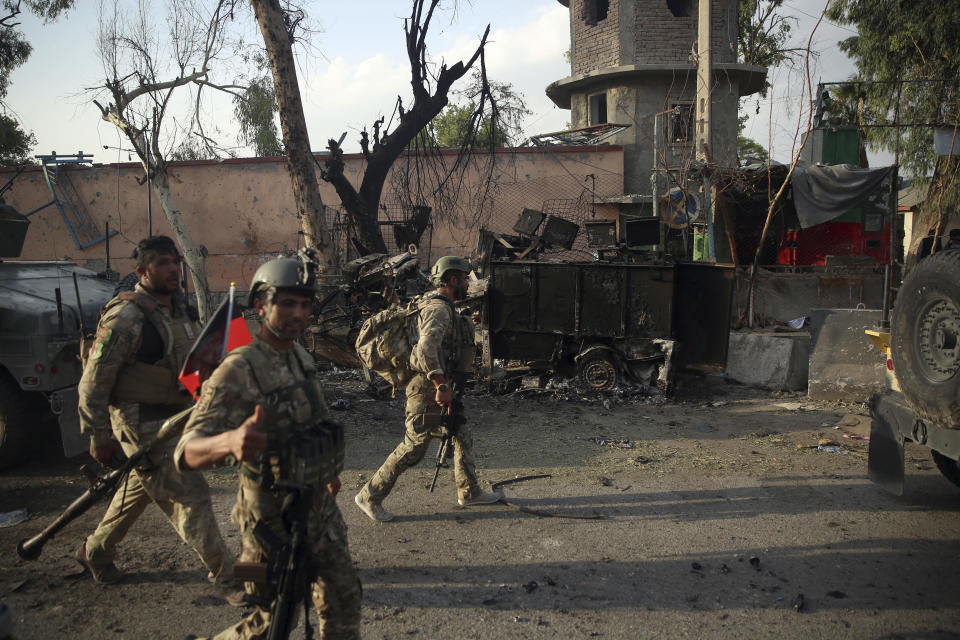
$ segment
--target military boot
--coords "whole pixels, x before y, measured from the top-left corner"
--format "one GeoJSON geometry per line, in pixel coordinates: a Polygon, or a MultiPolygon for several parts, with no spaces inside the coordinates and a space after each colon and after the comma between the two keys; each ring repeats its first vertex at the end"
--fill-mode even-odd
{"type": "Polygon", "coordinates": [[[123,579],[124,573],[116,567],[113,562],[103,565],[95,565],[88,560],[86,549],[86,542],[84,541],[81,545],[76,554],[75,558],[85,569],[89,571],[95,583],[103,585],[108,585],[116,583],[123,579]]]}
{"type": "Polygon", "coordinates": [[[386,522],[393,519],[393,514],[383,508],[381,504],[377,502],[372,502],[362,489],[355,497],[355,502],[362,512],[372,520],[380,522],[386,522]]]}

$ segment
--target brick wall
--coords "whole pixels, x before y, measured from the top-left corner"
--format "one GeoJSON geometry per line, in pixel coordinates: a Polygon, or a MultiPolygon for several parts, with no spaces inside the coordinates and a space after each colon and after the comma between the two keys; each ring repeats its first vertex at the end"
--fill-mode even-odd
{"type": "MultiPolygon", "coordinates": [[[[571,0],[571,12],[573,47],[573,74],[584,73],[606,67],[634,64],[688,64],[697,38],[697,0],[690,0],[690,16],[676,17],[669,11],[665,0],[610,0],[607,18],[591,26],[584,19],[584,6],[597,0],[571,0]],[[635,54],[628,60],[621,55],[620,28],[628,29],[631,25],[620,25],[620,15],[629,16],[631,12],[620,12],[620,2],[633,2],[635,54]]],[[[715,63],[736,62],[737,0],[714,0],[712,8],[713,17],[712,48],[715,63]]]]}
{"type": "Polygon", "coordinates": [[[592,4],[597,0],[572,0],[570,14],[573,25],[573,73],[578,74],[605,67],[620,65],[619,22],[619,4],[621,0],[609,0],[607,18],[590,26],[584,19],[585,4],[592,4]]]}
{"type": "MultiPolygon", "coordinates": [[[[691,0],[690,16],[676,17],[668,9],[665,0],[638,0],[636,15],[636,64],[684,64],[689,62],[691,52],[697,40],[698,13],[696,0],[691,0]]],[[[737,30],[736,19],[736,0],[714,0],[712,7],[712,49],[715,63],[736,61],[735,48],[737,30]]]]}

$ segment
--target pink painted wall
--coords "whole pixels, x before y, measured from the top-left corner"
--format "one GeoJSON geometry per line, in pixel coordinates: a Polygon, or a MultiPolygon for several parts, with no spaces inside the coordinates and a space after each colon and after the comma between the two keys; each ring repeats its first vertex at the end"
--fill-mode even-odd
{"type": "MultiPolygon", "coordinates": [[[[281,158],[256,158],[171,163],[171,192],[196,242],[206,247],[208,254],[207,268],[212,291],[224,291],[232,280],[245,288],[257,267],[280,251],[298,247],[298,226],[285,161],[281,158]]],[[[468,254],[474,250],[480,225],[508,234],[523,208],[554,209],[557,214],[574,219],[600,214],[592,204],[594,197],[612,196],[623,192],[623,160],[620,146],[602,146],[498,150],[493,167],[494,188],[481,209],[476,203],[485,171],[478,168],[469,171],[455,212],[442,211],[442,204],[425,201],[434,208],[434,230],[429,251],[431,259],[450,253],[468,254]]],[[[107,221],[118,234],[110,239],[111,268],[122,275],[132,271],[131,249],[147,232],[147,187],[136,182],[145,175],[139,164],[127,163],[68,168],[64,170],[101,234],[107,221]]],[[[59,211],[52,205],[30,215],[31,224],[20,260],[68,259],[98,271],[105,267],[106,249],[103,241],[84,249],[77,248],[59,211]]],[[[25,215],[52,200],[40,167],[25,170],[4,195],[5,201],[25,215]]],[[[153,234],[170,234],[170,228],[155,198],[152,207],[153,234]]],[[[346,156],[346,174],[358,184],[363,162],[361,155],[346,156]]],[[[332,208],[340,203],[330,184],[319,181],[323,201],[332,208]]],[[[390,204],[400,202],[388,180],[381,203],[390,204]]],[[[13,169],[0,169],[0,184],[14,176],[13,169]]],[[[446,164],[454,162],[455,153],[443,152],[446,164]]]]}

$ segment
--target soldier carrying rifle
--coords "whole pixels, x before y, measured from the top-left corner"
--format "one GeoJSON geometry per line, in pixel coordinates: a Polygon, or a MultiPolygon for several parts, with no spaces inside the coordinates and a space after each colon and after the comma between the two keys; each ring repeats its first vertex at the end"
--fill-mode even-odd
{"type": "MultiPolygon", "coordinates": [[[[133,292],[122,292],[106,305],[79,384],[79,407],[81,430],[90,436],[90,453],[100,464],[109,465],[117,455],[117,443],[127,456],[133,456],[142,444],[152,440],[165,420],[191,404],[190,395],[180,387],[176,376],[200,328],[188,310],[180,290],[180,256],[173,241],[165,236],[153,236],[140,241],[134,253],[139,282],[133,292]]],[[[124,576],[114,563],[117,546],[150,501],[158,505],[171,522],[179,535],[197,552],[215,584],[232,604],[243,604],[233,585],[233,562],[218,529],[213,513],[208,485],[201,474],[179,472],[172,463],[175,440],[153,448],[117,490],[99,526],[78,549],[76,556],[100,585],[118,582],[124,576]]]]}
{"type": "Polygon", "coordinates": [[[254,275],[249,297],[260,318],[262,329],[250,345],[232,350],[203,385],[200,397],[176,450],[175,458],[179,469],[203,469],[225,464],[238,464],[239,494],[231,517],[241,531],[241,563],[265,563],[268,581],[246,582],[249,602],[256,605],[256,610],[240,622],[215,636],[219,640],[286,637],[278,628],[293,629],[297,608],[288,606],[289,618],[281,619],[277,605],[290,602],[269,575],[277,570],[301,570],[292,599],[298,603],[311,595],[320,619],[321,638],[359,639],[361,587],[348,550],[347,529],[335,501],[344,454],[343,427],[326,420],[326,404],[312,358],[295,340],[305,328],[315,299],[316,265],[303,254],[295,258],[277,258],[262,265],[254,275]],[[307,547],[301,562],[287,562],[302,551],[301,539],[307,547]]]}
{"type": "MultiPolygon", "coordinates": [[[[433,267],[432,276],[436,291],[422,301],[417,317],[416,344],[412,345],[409,365],[415,374],[406,385],[405,430],[404,438],[371,479],[355,497],[355,504],[370,518],[376,521],[391,521],[394,515],[382,507],[382,503],[402,473],[422,460],[430,443],[431,432],[441,427],[443,409],[456,411],[453,385],[459,379],[458,397],[463,390],[463,380],[472,368],[475,354],[473,322],[457,311],[453,303],[466,297],[471,269],[466,260],[455,256],[440,257],[433,267]]],[[[501,499],[501,494],[483,491],[477,478],[472,451],[472,437],[470,429],[461,419],[454,422],[456,431],[452,438],[454,449],[454,472],[460,507],[495,503],[501,499]]]]}

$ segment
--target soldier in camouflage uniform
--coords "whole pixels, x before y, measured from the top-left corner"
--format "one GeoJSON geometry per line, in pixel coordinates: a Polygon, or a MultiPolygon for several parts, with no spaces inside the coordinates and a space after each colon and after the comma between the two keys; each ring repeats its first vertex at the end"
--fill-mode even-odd
{"type": "MultiPolygon", "coordinates": [[[[343,462],[343,427],[326,420],[326,404],[312,357],[294,340],[305,329],[314,301],[315,265],[301,257],[275,259],[262,265],[255,274],[249,297],[262,320],[260,332],[250,345],[231,351],[204,384],[201,396],[175,452],[179,469],[206,468],[229,463],[239,465],[239,490],[232,517],[242,534],[241,562],[272,563],[280,549],[267,549],[253,531],[259,521],[265,523],[281,541],[290,539],[282,515],[286,491],[278,487],[279,482],[313,486],[314,490],[307,535],[312,560],[304,570],[313,570],[312,596],[320,621],[323,639],[358,639],[362,588],[350,558],[346,526],[334,499],[340,487],[339,475],[343,462]]],[[[220,640],[267,638],[272,618],[267,605],[275,595],[267,585],[245,584],[258,608],[245,619],[214,637],[220,640]]]]}
{"type": "MultiPolygon", "coordinates": [[[[134,254],[140,279],[133,292],[123,292],[106,305],[79,384],[79,409],[81,430],[91,437],[90,453],[100,464],[109,465],[116,451],[116,441],[128,456],[158,431],[164,420],[191,404],[191,399],[176,380],[182,364],[200,329],[180,294],[180,257],[172,240],[162,235],[141,240],[134,254]]],[[[209,572],[209,578],[223,588],[224,595],[232,596],[232,559],[223,541],[213,514],[208,485],[201,474],[178,472],[172,462],[176,440],[151,452],[147,464],[132,471],[117,490],[99,526],[77,552],[77,560],[89,569],[96,583],[107,584],[119,581],[124,575],[114,564],[116,546],[151,501],[159,506],[183,540],[193,547],[209,572]]],[[[239,597],[233,597],[234,604],[240,604],[239,597]]]]}
{"type": "MultiPolygon", "coordinates": [[[[433,268],[432,275],[437,293],[424,299],[420,307],[417,325],[418,339],[411,352],[410,368],[417,373],[406,386],[405,429],[404,439],[395,449],[371,479],[355,497],[355,503],[371,519],[382,522],[392,520],[393,514],[383,508],[382,503],[404,471],[422,460],[430,443],[431,433],[440,427],[442,409],[456,406],[452,386],[457,379],[461,382],[472,369],[474,358],[474,327],[471,320],[457,311],[453,301],[466,297],[471,267],[464,259],[453,256],[439,258],[433,268]]],[[[452,440],[454,447],[454,473],[460,507],[494,503],[501,499],[501,494],[483,491],[478,482],[472,450],[472,435],[468,424],[459,424],[452,440]]]]}

